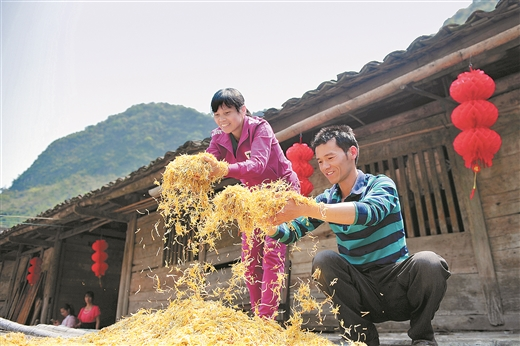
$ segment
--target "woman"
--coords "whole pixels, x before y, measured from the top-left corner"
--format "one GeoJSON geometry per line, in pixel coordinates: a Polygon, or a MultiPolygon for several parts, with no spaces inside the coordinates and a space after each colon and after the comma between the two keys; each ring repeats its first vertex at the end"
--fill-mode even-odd
{"type": "MultiPolygon", "coordinates": [[[[60,309],[60,313],[64,318],[61,324],[63,326],[73,328],[77,325],[76,319],[74,315],[74,311],[73,307],[69,304],[64,304],[60,309]]],[[[56,325],[60,325],[59,321],[57,320],[53,320],[53,324],[56,325]]]]}
{"type": "Polygon", "coordinates": [[[100,316],[101,312],[98,306],[93,304],[94,297],[94,293],[91,291],[87,291],[84,298],[85,300],[86,306],[81,309],[77,317],[78,321],[76,327],[84,329],[100,329],[100,316]]]}
{"type": "MultiPolygon", "coordinates": [[[[291,165],[290,161],[286,158],[269,123],[263,118],[252,116],[246,107],[244,98],[240,92],[235,89],[229,88],[217,91],[211,102],[211,108],[218,128],[212,131],[211,140],[207,152],[213,154],[218,160],[228,162],[226,172],[221,171],[221,166],[207,160],[212,166],[212,176],[223,176],[239,179],[245,186],[250,187],[282,179],[293,187],[296,191],[300,191],[299,180],[291,165]]],[[[262,237],[260,230],[256,230],[253,239],[247,239],[246,234],[242,232],[242,261],[247,263],[246,282],[250,294],[251,310],[261,317],[272,319],[276,317],[280,300],[278,274],[284,272],[285,263],[286,245],[278,242],[269,237],[262,237]]]]}

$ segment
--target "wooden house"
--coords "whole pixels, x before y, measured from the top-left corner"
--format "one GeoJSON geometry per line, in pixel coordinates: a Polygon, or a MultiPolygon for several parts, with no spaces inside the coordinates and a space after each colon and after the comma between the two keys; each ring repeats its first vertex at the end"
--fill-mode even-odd
{"type": "MultiPolygon", "coordinates": [[[[404,51],[391,52],[382,62],[369,62],[358,72],[346,72],[306,93],[301,98],[288,100],[281,109],[269,109],[264,113],[285,150],[299,140],[308,143],[320,127],[333,124],[348,124],[353,128],[360,145],[359,168],[370,173],[384,173],[395,180],[400,194],[410,252],[430,250],[438,253],[448,261],[452,275],[448,282],[448,291],[433,322],[435,330],[520,330],[520,257],[518,253],[520,242],[520,142],[519,138],[520,110],[520,4],[513,1],[501,1],[493,12],[474,12],[464,24],[442,27],[436,35],[419,37],[404,51]],[[457,104],[449,95],[449,87],[459,74],[471,67],[482,70],[496,82],[496,90],[489,100],[499,109],[499,118],[491,128],[501,136],[502,145],[491,166],[477,174],[475,197],[470,198],[475,176],[453,148],[453,140],[461,130],[453,126],[450,116],[457,104]]],[[[62,303],[73,303],[78,311],[82,304],[85,291],[92,290],[103,312],[102,325],[107,325],[142,308],[160,308],[166,306],[171,298],[172,271],[183,247],[165,244],[161,217],[157,211],[157,200],[150,195],[168,162],[182,154],[192,154],[206,149],[207,140],[191,142],[121,179],[90,193],[68,200],[35,218],[0,234],[0,317],[29,324],[37,320],[46,323],[57,314],[62,303]],[[108,269],[105,276],[98,278],[91,272],[91,244],[100,237],[108,241],[108,269]],[[39,255],[43,260],[41,280],[31,287],[25,279],[30,258],[39,255]]],[[[310,280],[311,254],[322,249],[336,249],[335,237],[325,225],[314,232],[315,238],[306,237],[296,244],[299,251],[289,251],[290,273],[283,309],[289,312],[295,284],[310,280]]],[[[222,283],[230,276],[229,267],[241,257],[237,232],[228,232],[218,244],[219,252],[202,252],[191,261],[210,261],[220,270],[207,276],[209,282],[222,283]]],[[[308,328],[332,330],[338,326],[331,316],[319,325],[314,314],[308,314],[308,328]]],[[[313,162],[315,171],[310,179],[314,186],[313,196],[319,193],[329,185],[313,162]]],[[[388,322],[378,325],[382,331],[406,331],[407,323],[388,322]]],[[[225,180],[216,189],[220,189],[237,181],[225,180]]],[[[320,299],[324,296],[315,289],[312,293],[320,299]]],[[[239,303],[247,302],[247,297],[241,297],[239,303]]]]}

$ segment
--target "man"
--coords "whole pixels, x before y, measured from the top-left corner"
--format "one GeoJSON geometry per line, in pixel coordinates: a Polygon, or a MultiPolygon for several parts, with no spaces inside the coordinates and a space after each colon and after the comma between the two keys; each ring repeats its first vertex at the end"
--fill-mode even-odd
{"type": "Polygon", "coordinates": [[[281,225],[272,229],[269,235],[283,243],[290,244],[312,231],[324,222],[328,222],[336,237],[339,251],[326,250],[317,254],[313,260],[312,271],[320,289],[339,307],[339,321],[347,340],[364,342],[369,346],[379,346],[379,336],[374,323],[411,320],[408,334],[412,340],[412,345],[437,345],[431,322],[446,291],[446,281],[450,275],[446,261],[433,252],[425,251],[410,255],[407,248],[398,194],[394,182],[387,176],[366,174],[356,168],[359,152],[359,147],[351,128],[347,126],[330,126],[319,131],[311,144],[321,171],[333,186],[316,197],[317,206],[297,205],[290,200],[272,223],[281,225]]]}

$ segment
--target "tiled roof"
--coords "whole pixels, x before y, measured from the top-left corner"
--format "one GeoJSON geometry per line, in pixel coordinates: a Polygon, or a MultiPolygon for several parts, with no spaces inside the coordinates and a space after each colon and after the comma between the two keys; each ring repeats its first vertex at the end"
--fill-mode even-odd
{"type": "Polygon", "coordinates": [[[509,12],[519,7],[519,2],[515,1],[506,1],[502,0],[497,5],[494,11],[488,12],[478,10],[472,13],[463,25],[448,25],[441,28],[436,34],[420,36],[413,41],[406,50],[395,51],[388,54],[383,60],[383,62],[372,61],[364,65],[359,72],[348,71],[337,75],[337,80],[326,81],[322,83],[314,90],[310,90],[303,94],[301,98],[292,98],[288,100],[283,104],[281,109],[271,108],[265,111],[264,118],[269,121],[289,113],[293,113],[303,108],[312,103],[320,102],[323,99],[340,92],[362,80],[386,73],[390,70],[394,69],[396,65],[400,65],[414,60],[417,55],[426,55],[428,50],[435,49],[447,39],[452,37],[457,34],[464,34],[464,32],[473,30],[476,26],[488,24],[489,21],[498,21],[502,14],[509,12]]]}

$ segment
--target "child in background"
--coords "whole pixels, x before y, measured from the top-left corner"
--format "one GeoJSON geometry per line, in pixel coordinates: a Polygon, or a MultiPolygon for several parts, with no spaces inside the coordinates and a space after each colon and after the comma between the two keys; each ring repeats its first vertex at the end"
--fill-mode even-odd
{"type": "MultiPolygon", "coordinates": [[[[74,328],[76,324],[76,319],[74,315],[74,311],[73,307],[69,304],[64,304],[60,309],[60,313],[64,318],[62,322],[61,323],[62,326],[71,327],[69,328],[74,328]]],[[[56,325],[60,325],[58,320],[53,320],[53,324],[56,325]]]]}
{"type": "MultiPolygon", "coordinates": [[[[269,123],[260,117],[252,116],[246,107],[244,98],[240,92],[235,89],[227,88],[216,92],[211,102],[211,108],[218,128],[212,131],[210,144],[207,151],[212,154],[220,161],[224,161],[228,163],[226,172],[221,172],[218,165],[212,164],[212,176],[217,175],[238,179],[246,186],[250,187],[282,179],[293,187],[296,191],[300,191],[299,180],[291,165],[290,161],[286,158],[269,123]]],[[[262,232],[256,229],[251,240],[242,232],[242,261],[247,263],[246,282],[250,295],[251,309],[259,316],[270,319],[275,319],[280,301],[279,291],[278,273],[284,273],[285,263],[286,245],[278,242],[269,237],[261,237],[262,232]]]]}

